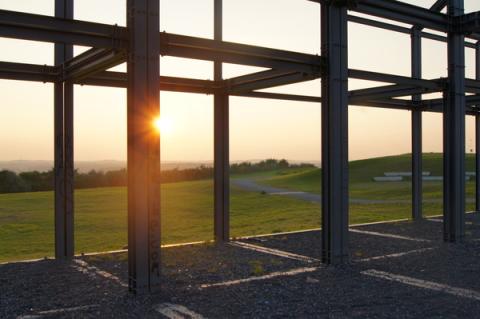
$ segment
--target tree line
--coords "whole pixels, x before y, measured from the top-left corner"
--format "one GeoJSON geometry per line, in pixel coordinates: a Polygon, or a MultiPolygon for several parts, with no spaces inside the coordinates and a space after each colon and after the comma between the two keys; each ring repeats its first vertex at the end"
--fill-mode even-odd
{"type": "MultiPolygon", "coordinates": [[[[0,173],[0,193],[13,193],[28,192],[49,191],[53,190],[54,184],[54,170],[43,172],[33,171],[17,173],[7,170],[2,170],[0,173]]],[[[120,169],[106,172],[93,170],[85,173],[75,171],[74,181],[75,189],[123,186],[127,185],[127,169],[120,169]]],[[[314,165],[305,163],[297,164],[292,164],[285,160],[268,159],[258,162],[248,162],[234,163],[230,165],[230,174],[243,174],[292,168],[309,167],[314,167],[314,165]]],[[[183,181],[192,181],[213,178],[213,167],[203,165],[195,168],[175,169],[161,171],[161,183],[171,183],[183,181]]]]}

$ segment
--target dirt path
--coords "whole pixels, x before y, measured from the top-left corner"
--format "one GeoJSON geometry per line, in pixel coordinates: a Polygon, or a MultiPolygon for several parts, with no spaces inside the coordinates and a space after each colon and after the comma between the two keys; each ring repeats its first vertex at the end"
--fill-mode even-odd
{"type": "MultiPolygon", "coordinates": [[[[317,203],[321,203],[321,196],[317,194],[278,188],[259,184],[255,179],[232,179],[232,185],[236,186],[245,190],[256,192],[264,192],[270,195],[279,196],[286,196],[306,201],[317,203]]],[[[408,204],[412,201],[408,199],[391,199],[389,200],[373,199],[350,198],[349,202],[353,204],[361,204],[365,205],[372,204],[408,204]]],[[[424,199],[423,203],[441,203],[443,199],[424,199]]],[[[474,198],[468,198],[466,203],[474,203],[474,198]]]]}

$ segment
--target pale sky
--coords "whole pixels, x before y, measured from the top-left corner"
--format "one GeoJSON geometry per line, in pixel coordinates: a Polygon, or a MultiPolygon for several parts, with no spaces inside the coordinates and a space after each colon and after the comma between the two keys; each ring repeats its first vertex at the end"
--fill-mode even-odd
{"type": "MultiPolygon", "coordinates": [[[[231,129],[231,160],[274,158],[286,158],[292,160],[320,160],[320,104],[272,100],[230,97],[231,129]]],[[[224,0],[224,40],[315,54],[320,53],[320,5],[304,0],[224,0]]],[[[49,84],[0,80],[1,103],[0,108],[0,160],[53,160],[53,86],[49,84]]],[[[75,86],[75,160],[126,159],[126,91],[122,89],[75,86]]],[[[161,92],[161,114],[171,125],[171,130],[162,134],[162,160],[202,161],[213,159],[213,97],[205,95],[161,92]]],[[[410,152],[410,112],[357,107],[350,107],[350,160],[410,152]]],[[[410,36],[355,24],[349,24],[349,67],[409,76],[410,71],[410,36]]],[[[169,32],[211,38],[213,34],[213,0],[161,0],[161,29],[169,32]]],[[[0,39],[0,61],[8,61],[51,65],[53,61],[53,44],[5,39],[0,39]]],[[[125,0],[75,0],[75,19],[125,25],[125,0]]],[[[166,57],[161,59],[161,74],[206,79],[213,79],[213,65],[209,62],[166,57]]],[[[423,40],[423,78],[447,76],[446,44],[423,40]]],[[[424,152],[442,151],[442,115],[427,113],[424,117],[424,152]]],[[[49,15],[54,15],[54,0],[0,0],[0,9],[14,10],[49,15]]],[[[320,95],[320,80],[267,90],[273,92],[320,95]]],[[[225,78],[259,70],[255,68],[225,65],[225,78]]],[[[467,121],[467,150],[474,149],[473,120],[469,117],[467,121]]],[[[467,77],[474,78],[474,51],[467,48],[467,77]]],[[[350,80],[350,89],[374,86],[381,83],[350,80]]],[[[466,12],[480,10],[480,3],[476,0],[466,0],[466,12]]],[[[435,0],[411,0],[407,2],[428,7],[435,0]]],[[[77,54],[86,48],[76,48],[77,54]]]]}

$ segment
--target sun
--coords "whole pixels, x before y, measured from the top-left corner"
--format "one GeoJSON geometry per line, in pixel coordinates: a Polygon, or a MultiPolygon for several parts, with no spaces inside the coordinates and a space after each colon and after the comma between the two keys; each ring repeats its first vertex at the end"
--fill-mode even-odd
{"type": "Polygon", "coordinates": [[[161,133],[169,133],[171,132],[173,128],[173,124],[171,120],[171,119],[163,117],[157,117],[154,121],[154,126],[157,131],[161,133]]]}

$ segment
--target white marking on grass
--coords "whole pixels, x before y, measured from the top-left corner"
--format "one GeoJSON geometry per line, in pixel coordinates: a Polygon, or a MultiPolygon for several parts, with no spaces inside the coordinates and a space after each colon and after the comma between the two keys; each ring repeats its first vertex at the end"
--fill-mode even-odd
{"type": "Polygon", "coordinates": [[[99,276],[114,281],[123,287],[127,287],[129,286],[118,277],[106,271],[99,269],[98,267],[89,265],[88,263],[82,260],[78,259],[74,259],[73,262],[77,265],[72,265],[72,267],[78,271],[79,271],[92,277],[99,276]]]}
{"type": "Polygon", "coordinates": [[[186,318],[197,319],[203,319],[205,318],[201,315],[192,311],[184,306],[175,304],[167,303],[163,303],[158,305],[157,304],[154,308],[154,309],[161,314],[170,319],[182,319],[186,318]]]}
{"type": "Polygon", "coordinates": [[[384,255],[366,258],[361,259],[354,261],[357,262],[366,262],[375,260],[379,260],[391,258],[395,258],[402,257],[407,255],[420,253],[436,249],[435,247],[429,247],[431,248],[426,248],[413,250],[409,251],[391,254],[384,255]]]}
{"type": "Polygon", "coordinates": [[[360,273],[369,276],[387,280],[429,290],[441,292],[456,296],[475,300],[480,302],[480,293],[472,290],[461,288],[454,287],[444,284],[414,278],[400,275],[393,274],[386,272],[380,271],[373,269],[369,269],[360,273]]]}
{"type": "Polygon", "coordinates": [[[242,279],[227,281],[218,283],[208,284],[204,284],[200,285],[200,289],[208,288],[212,287],[229,286],[255,281],[259,281],[266,280],[278,277],[283,277],[299,275],[300,274],[314,272],[321,268],[319,267],[302,267],[304,268],[299,268],[287,271],[283,271],[275,272],[262,276],[250,277],[242,279]]]}
{"type": "Polygon", "coordinates": [[[290,259],[311,263],[312,262],[318,262],[319,260],[314,258],[302,255],[292,253],[280,250],[265,247],[251,244],[242,242],[235,241],[230,243],[230,245],[254,251],[272,255],[290,259]]]}
{"type": "Polygon", "coordinates": [[[431,240],[426,239],[416,238],[398,235],[392,234],[384,233],[355,229],[350,229],[351,232],[369,235],[390,238],[406,240],[420,242],[431,242],[431,240]]]}
{"type": "Polygon", "coordinates": [[[17,319],[33,319],[42,318],[46,316],[58,315],[80,311],[84,311],[93,309],[99,307],[98,305],[87,305],[85,306],[80,306],[68,308],[63,308],[44,311],[40,311],[30,315],[22,315],[17,317],[17,319]]]}

